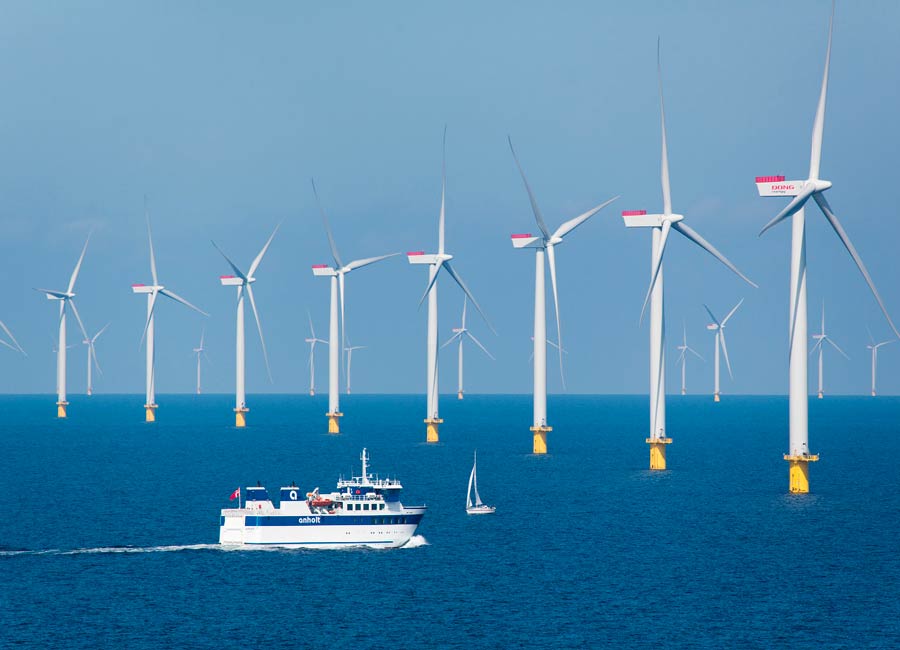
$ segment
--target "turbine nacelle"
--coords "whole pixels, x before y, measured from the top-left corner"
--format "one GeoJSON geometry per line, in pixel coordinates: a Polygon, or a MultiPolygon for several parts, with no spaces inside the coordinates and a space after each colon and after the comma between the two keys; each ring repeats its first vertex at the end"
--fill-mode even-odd
{"type": "Polygon", "coordinates": [[[453,259],[452,255],[444,253],[427,254],[422,251],[415,251],[413,252],[407,252],[408,262],[411,264],[416,264],[437,265],[453,259]]]}
{"type": "Polygon", "coordinates": [[[318,264],[316,265],[312,265],[312,271],[315,276],[333,276],[337,275],[337,271],[332,267],[325,264],[318,264]]]}
{"type": "Polygon", "coordinates": [[[760,197],[787,196],[798,196],[802,194],[809,194],[819,192],[824,192],[832,187],[832,182],[819,179],[795,180],[785,180],[785,176],[757,176],[755,180],[760,197]]]}
{"type": "Polygon", "coordinates": [[[161,285],[155,285],[133,284],[132,289],[133,293],[138,294],[147,294],[159,292],[161,290],[165,287],[161,285]]]}
{"type": "Polygon", "coordinates": [[[644,210],[626,210],[621,213],[626,227],[655,227],[662,228],[665,222],[675,223],[684,219],[684,216],[679,214],[649,214],[644,210]]]}
{"type": "Polygon", "coordinates": [[[241,286],[245,283],[244,279],[233,275],[227,275],[223,276],[220,276],[220,281],[223,286],[241,286]]]}

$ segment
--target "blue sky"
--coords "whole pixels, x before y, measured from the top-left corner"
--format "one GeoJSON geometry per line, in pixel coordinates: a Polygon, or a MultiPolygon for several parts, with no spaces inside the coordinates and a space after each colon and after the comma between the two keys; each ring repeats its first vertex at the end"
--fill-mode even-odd
{"type": "MultiPolygon", "coordinates": [[[[666,266],[670,392],[678,383],[674,349],[684,320],[690,343],[709,360],[689,366],[689,389],[712,392],[712,341],[702,303],[721,313],[746,298],[727,330],[735,381],[722,380],[725,393],[786,393],[789,225],[756,237],[784,201],[758,198],[752,178],[759,173],[806,177],[810,134],[824,58],[829,2],[777,2],[489,3],[314,4],[310,3],[3,3],[0,7],[0,269],[3,279],[0,315],[29,353],[27,360],[0,349],[0,392],[51,392],[54,387],[54,307],[31,287],[63,288],[89,229],[95,232],[76,290],[78,306],[89,330],[113,323],[97,344],[104,375],[96,380],[96,391],[142,392],[144,298],[131,295],[132,282],[150,282],[142,197],[149,194],[161,282],[212,314],[207,320],[172,302],[159,306],[157,391],[191,391],[194,347],[205,325],[212,366],[205,375],[208,391],[233,391],[234,294],[216,281],[228,268],[209,242],[213,238],[237,263],[248,265],[276,223],[284,221],[254,285],[276,380],[268,385],[255,332],[248,329],[248,392],[302,392],[307,386],[306,309],[310,309],[320,336],[327,331],[328,282],[312,276],[309,265],[331,260],[308,180],[314,175],[344,259],[436,247],[442,129],[447,123],[447,247],[499,333],[495,338],[473,314],[470,328],[498,358],[495,363],[470,350],[466,386],[472,392],[529,392],[534,254],[511,249],[509,233],[537,230],[505,138],[510,133],[550,228],[617,193],[623,198],[575,232],[557,251],[569,393],[641,393],[647,390],[647,326],[637,322],[649,275],[649,234],[623,228],[621,209],[660,210],[658,106],[655,73],[656,39],[661,36],[674,209],[761,286],[754,291],[683,237],[671,241],[666,266]]],[[[900,228],[889,185],[899,140],[900,58],[896,36],[900,4],[876,0],[838,3],[821,175],[835,183],[827,197],[859,250],[895,319],[900,319],[900,296],[894,254],[900,228]]],[[[347,276],[347,328],[353,344],[370,346],[355,357],[353,384],[358,392],[423,392],[425,309],[417,310],[426,272],[397,258],[347,276]]],[[[868,388],[867,323],[880,340],[890,331],[851,260],[818,212],[808,211],[810,313],[814,321],[826,300],[829,332],[852,358],[827,358],[827,388],[836,393],[864,393],[868,388]]],[[[879,367],[881,392],[900,394],[899,345],[884,348],[879,367]]],[[[457,323],[462,293],[444,280],[440,286],[441,339],[457,323]]],[[[84,386],[84,351],[80,345],[70,356],[70,393],[84,386]]],[[[446,356],[440,372],[443,390],[455,389],[455,363],[446,356]]],[[[325,351],[321,351],[319,385],[325,387],[325,351]]],[[[550,371],[549,390],[560,391],[559,377],[550,371]]]]}

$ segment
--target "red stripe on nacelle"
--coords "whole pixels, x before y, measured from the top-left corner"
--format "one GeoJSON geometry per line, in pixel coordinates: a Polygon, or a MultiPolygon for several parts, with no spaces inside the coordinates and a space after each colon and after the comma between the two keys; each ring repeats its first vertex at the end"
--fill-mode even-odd
{"type": "Polygon", "coordinates": [[[781,182],[785,180],[785,176],[781,175],[776,175],[774,176],[759,176],[755,177],[755,182],[758,183],[781,182]]]}
{"type": "Polygon", "coordinates": [[[141,283],[131,284],[132,287],[141,287],[146,286],[145,284],[141,283]]]}
{"type": "Polygon", "coordinates": [[[532,237],[532,234],[528,233],[526,234],[511,234],[511,238],[513,239],[530,238],[532,237]]]}
{"type": "Polygon", "coordinates": [[[237,276],[231,275],[223,275],[219,277],[221,278],[219,279],[227,279],[234,278],[237,276]]]}
{"type": "Polygon", "coordinates": [[[425,255],[424,251],[414,251],[405,253],[409,256],[416,256],[425,255]]]}
{"type": "Polygon", "coordinates": [[[313,270],[314,269],[319,268],[328,268],[327,264],[315,264],[317,265],[312,265],[313,270]]]}
{"type": "Polygon", "coordinates": [[[647,214],[647,210],[626,210],[622,212],[622,216],[641,216],[647,214]]]}

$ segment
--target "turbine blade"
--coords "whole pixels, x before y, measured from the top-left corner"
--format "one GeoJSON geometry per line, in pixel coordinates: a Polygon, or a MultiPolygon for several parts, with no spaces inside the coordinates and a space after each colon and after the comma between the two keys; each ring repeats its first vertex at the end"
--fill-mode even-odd
{"type": "Polygon", "coordinates": [[[732,380],[733,378],[732,369],[731,369],[725,338],[724,329],[719,329],[720,342],[729,375],[732,380]]]}
{"type": "Polygon", "coordinates": [[[651,281],[642,306],[639,322],[641,322],[652,293],[662,265],[663,257],[668,236],[672,226],[672,222],[664,219],[661,231],[661,235],[658,249],[656,259],[654,259],[651,275],[651,281]]]}
{"type": "Polygon", "coordinates": [[[693,349],[687,346],[686,350],[691,352],[692,353],[702,361],[705,362],[705,361],[704,357],[703,357],[693,349]]]}
{"type": "Polygon", "coordinates": [[[93,344],[105,331],[109,326],[111,323],[108,322],[102,329],[97,332],[91,340],[91,344],[93,344]]]}
{"type": "Polygon", "coordinates": [[[441,348],[444,348],[462,335],[462,332],[457,332],[457,333],[451,336],[445,343],[441,345],[441,348]]]}
{"type": "Polygon", "coordinates": [[[149,216],[146,205],[146,196],[145,198],[145,215],[147,223],[148,236],[150,256],[151,274],[154,286],[158,286],[158,278],[152,236],[151,226],[149,216]]]}
{"type": "Polygon", "coordinates": [[[708,252],[730,269],[742,279],[753,287],[758,289],[758,285],[751,280],[740,271],[723,255],[698,233],[682,222],[677,222],[672,225],[673,228],[708,252]]]}
{"type": "Polygon", "coordinates": [[[825,340],[831,345],[841,354],[847,359],[849,360],[850,358],[834,341],[827,337],[824,337],[823,340],[825,340]]]}
{"type": "Polygon", "coordinates": [[[16,352],[19,352],[19,350],[9,343],[4,340],[0,339],[0,345],[2,345],[16,352]]]}
{"type": "Polygon", "coordinates": [[[829,32],[825,63],[821,88],[820,95],[813,127],[812,138],[810,166],[810,172],[809,176],[814,179],[818,178],[820,165],[823,135],[830,61],[830,57],[832,41],[834,10],[834,3],[832,6],[832,12],[829,23],[829,32]]]}
{"type": "Polygon", "coordinates": [[[811,355],[822,346],[823,338],[820,338],[811,348],[809,354],[811,355]]]}
{"type": "Polygon", "coordinates": [[[102,377],[103,373],[102,369],[100,366],[96,353],[95,347],[92,342],[90,345],[91,356],[94,364],[96,368],[102,377]]]}
{"type": "Polygon", "coordinates": [[[508,140],[511,151],[521,176],[527,192],[536,221],[545,239],[549,239],[551,236],[547,228],[531,188],[528,182],[523,169],[518,159],[510,137],[508,135],[508,140]]]}
{"type": "Polygon", "coordinates": [[[462,313],[462,318],[461,329],[465,330],[466,326],[466,320],[467,302],[468,298],[464,294],[464,303],[462,313]]]}
{"type": "Polygon", "coordinates": [[[443,254],[445,250],[445,199],[446,177],[446,141],[447,125],[445,124],[442,143],[442,180],[441,203],[439,219],[439,232],[438,253],[443,254]]]}
{"type": "Polygon", "coordinates": [[[205,312],[173,292],[167,289],[160,289],[159,293],[194,310],[195,311],[205,316],[209,316],[209,314],[205,312]]]}
{"type": "Polygon", "coordinates": [[[401,253],[392,253],[390,254],[357,260],[348,263],[344,269],[348,272],[398,255],[401,253]]]}
{"type": "Polygon", "coordinates": [[[744,299],[742,298],[728,314],[723,320],[722,323],[723,327],[727,322],[733,315],[738,309],[741,305],[743,303],[744,299]]]}
{"type": "Polygon", "coordinates": [[[441,269],[445,265],[439,264],[432,278],[431,277],[426,289],[417,306],[420,307],[424,301],[428,296],[433,286],[436,282],[441,269]]]}
{"type": "Polygon", "coordinates": [[[333,258],[337,268],[342,268],[343,266],[339,256],[327,216],[318,196],[315,184],[314,179],[311,179],[312,188],[314,193],[317,205],[319,208],[331,250],[333,258]]]}
{"type": "Polygon", "coordinates": [[[484,352],[487,356],[493,360],[497,360],[495,358],[476,337],[466,330],[464,333],[484,352]]]}
{"type": "Polygon", "coordinates": [[[205,332],[205,328],[204,326],[201,330],[201,335],[200,346],[199,346],[201,350],[204,350],[204,344],[205,332]]]}
{"type": "Polygon", "coordinates": [[[254,296],[251,285],[247,283],[246,288],[247,294],[249,298],[256,322],[261,343],[266,367],[267,373],[270,383],[274,383],[272,379],[267,352],[260,320],[255,302],[254,296]]]}
{"type": "Polygon", "coordinates": [[[765,232],[779,223],[783,220],[799,211],[805,204],[814,191],[814,187],[811,185],[804,188],[801,193],[794,197],[784,209],[780,212],[769,222],[763,227],[757,236],[762,236],[765,232]]]}
{"type": "Polygon", "coordinates": [[[72,293],[81,266],[91,237],[92,233],[89,233],[77,263],[70,278],[70,280],[67,289],[67,293],[72,293]]]}
{"type": "Polygon", "coordinates": [[[68,295],[64,292],[58,291],[38,288],[34,288],[35,291],[46,294],[48,298],[65,299],[68,295]]]}
{"type": "MultiPolygon", "coordinates": [[[[549,243],[546,247],[549,265],[557,326],[557,339],[560,346],[562,346],[560,317],[558,305],[558,298],[557,281],[555,261],[555,246],[549,243]]],[[[566,386],[562,360],[562,355],[559,355],[559,361],[561,381],[564,391],[566,386]]]]}
{"type": "Polygon", "coordinates": [[[228,257],[218,246],[215,242],[211,240],[212,244],[216,249],[223,257],[232,269],[236,276],[246,281],[247,277],[228,257]]]}
{"type": "Polygon", "coordinates": [[[582,224],[599,211],[619,198],[618,195],[584,213],[570,220],[565,222],[553,233],[552,238],[563,237],[582,224]]]}
{"type": "Polygon", "coordinates": [[[315,341],[316,337],[314,329],[313,324],[309,310],[307,308],[307,312],[310,329],[311,334],[311,338],[315,341]]]}
{"type": "Polygon", "coordinates": [[[894,324],[862,260],[824,196],[820,193],[816,193],[814,197],[825,216],[848,251],[862,274],[886,318],[895,335],[900,339],[900,332],[894,324]]]}
{"type": "Polygon", "coordinates": [[[473,303],[476,309],[482,317],[489,328],[496,336],[496,331],[484,312],[462,279],[453,268],[447,260],[443,264],[447,271],[473,303]]]}
{"type": "Polygon", "coordinates": [[[267,241],[254,260],[249,269],[248,274],[251,278],[257,269],[269,247],[274,237],[282,223],[278,223],[267,241]]]}
{"type": "Polygon", "coordinates": [[[6,334],[8,336],[15,346],[15,348],[13,348],[7,344],[7,346],[17,351],[22,353],[23,355],[27,356],[24,350],[15,338],[12,333],[6,325],[0,320],[0,327],[6,334]]]}
{"type": "Polygon", "coordinates": [[[141,337],[139,344],[139,348],[143,345],[149,326],[151,320],[155,312],[155,307],[157,296],[157,292],[150,293],[150,307],[148,311],[148,316],[141,337]]]}
{"type": "Polygon", "coordinates": [[[72,309],[83,335],[84,339],[90,338],[88,336],[73,299],[69,299],[68,302],[72,309]]]}
{"type": "Polygon", "coordinates": [[[664,214],[668,217],[672,212],[670,185],[668,159],[664,104],[661,71],[660,41],[658,38],[657,65],[658,63],[658,83],[661,117],[662,146],[661,147],[661,181],[664,205],[664,214]]]}
{"type": "Polygon", "coordinates": [[[713,314],[709,308],[706,304],[703,304],[703,306],[707,312],[714,323],[720,328],[721,328],[721,324],[720,323],[713,314]]]}

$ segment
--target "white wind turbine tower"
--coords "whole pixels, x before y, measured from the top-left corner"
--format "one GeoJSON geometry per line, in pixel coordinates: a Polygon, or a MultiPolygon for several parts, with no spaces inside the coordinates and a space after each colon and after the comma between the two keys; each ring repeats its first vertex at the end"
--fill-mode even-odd
{"type": "Polygon", "coordinates": [[[757,286],[739,271],[732,263],[699,234],[683,222],[684,216],[673,213],[670,187],[664,105],[662,92],[661,69],[658,43],[658,79],[662,138],[661,157],[661,181],[664,207],[663,214],[647,214],[645,210],[629,210],[622,213],[626,227],[638,227],[651,228],[651,281],[641,312],[642,317],[649,301],[650,307],[650,436],[645,440],[650,446],[650,470],[666,470],[666,445],[673,441],[667,434],[665,412],[665,346],[663,267],[662,263],[667,239],[672,229],[679,233],[708,252],[752,286],[757,286]]]}
{"type": "Polygon", "coordinates": [[[824,342],[828,342],[832,346],[842,355],[849,360],[849,356],[829,337],[825,334],[825,310],[823,301],[822,312],[821,333],[812,336],[812,338],[817,340],[810,352],[811,355],[818,350],[818,399],[822,399],[824,395],[823,372],[823,354],[824,342]]]}
{"type": "MultiPolygon", "coordinates": [[[[551,234],[546,225],[523,169],[517,157],[510,138],[508,138],[510,148],[529,197],[532,210],[541,234],[535,237],[530,234],[511,234],[513,248],[531,248],[535,250],[535,279],[533,372],[533,424],[530,429],[533,433],[533,454],[547,454],[547,435],[552,429],[547,422],[546,354],[547,349],[545,294],[545,254],[548,259],[557,326],[557,344],[562,350],[560,319],[558,307],[557,279],[555,261],[555,246],[562,243],[564,237],[618,197],[614,197],[578,216],[563,223],[551,234]]],[[[559,354],[560,372],[562,377],[562,354],[559,354]]]]}
{"type": "Polygon", "coordinates": [[[427,401],[425,422],[426,426],[426,442],[439,442],[439,425],[444,422],[439,416],[438,367],[438,318],[437,280],[440,271],[443,267],[451,277],[456,282],[484,319],[489,328],[494,331],[491,324],[462,279],[450,263],[453,256],[445,252],[445,209],[446,169],[445,160],[446,126],[443,135],[442,158],[442,185],[438,235],[438,253],[427,254],[422,251],[408,252],[407,257],[410,264],[428,265],[428,284],[419,305],[428,298],[426,390],[427,401]]]}
{"type": "Polygon", "coordinates": [[[223,286],[235,286],[237,291],[236,326],[236,369],[235,414],[235,426],[241,428],[246,426],[246,414],[249,410],[246,405],[245,382],[245,347],[244,324],[244,295],[249,298],[251,306],[257,326],[268,377],[271,383],[272,380],[265,343],[253,292],[252,285],[256,280],[254,275],[280,226],[278,224],[258,254],[254,259],[246,273],[233,263],[213,241],[214,246],[220,253],[232,269],[235,275],[220,276],[220,281],[223,286]]]}
{"type": "Polygon", "coordinates": [[[315,396],[315,347],[317,343],[322,343],[328,345],[327,341],[320,339],[316,337],[310,313],[307,310],[310,329],[310,337],[305,339],[305,342],[310,345],[309,367],[310,371],[310,385],[309,392],[310,396],[315,396]]]}
{"type": "Polygon", "coordinates": [[[201,336],[199,346],[193,349],[193,353],[197,355],[196,382],[196,393],[201,395],[201,354],[209,363],[210,361],[204,345],[205,335],[205,329],[201,329],[201,336]]]}
{"type": "Polygon", "coordinates": [[[160,284],[158,278],[150,222],[148,216],[147,224],[152,285],[138,284],[132,284],[132,291],[136,294],[145,294],[147,298],[147,319],[141,337],[142,344],[146,338],[145,396],[145,421],[154,423],[156,419],[155,412],[158,406],[155,402],[155,310],[158,296],[161,295],[184,305],[205,316],[208,314],[160,284]]]}
{"type": "Polygon", "coordinates": [[[720,321],[716,318],[707,305],[703,305],[713,322],[707,325],[707,329],[715,332],[714,373],[714,402],[720,402],[720,348],[725,358],[726,366],[730,377],[733,379],[733,376],[728,355],[724,331],[728,321],[742,304],[743,300],[742,298],[729,313],[720,321]]]}
{"type": "Polygon", "coordinates": [[[889,339],[876,344],[870,332],[869,331],[870,344],[866,347],[871,350],[871,396],[876,397],[876,375],[877,367],[878,349],[883,346],[892,343],[896,341],[896,339],[889,339]]]}
{"type": "Polygon", "coordinates": [[[683,340],[682,345],[676,346],[680,353],[677,363],[681,365],[681,394],[686,395],[686,367],[687,353],[689,352],[693,354],[702,361],[704,361],[703,357],[692,348],[687,345],[686,336],[686,326],[683,322],[683,340]]]}
{"type": "Polygon", "coordinates": [[[339,419],[344,414],[340,411],[339,396],[339,386],[341,350],[344,346],[344,329],[345,275],[356,269],[364,267],[399,254],[395,253],[352,261],[346,264],[341,261],[327,217],[319,199],[313,179],[312,186],[316,201],[322,216],[334,263],[333,267],[323,264],[312,265],[313,275],[331,277],[329,337],[329,410],[326,414],[328,421],[328,432],[334,434],[340,433],[339,419]],[[340,342],[338,338],[338,303],[340,307],[340,342]]]}
{"type": "Polygon", "coordinates": [[[348,395],[351,393],[351,376],[352,354],[354,350],[364,349],[368,346],[354,346],[350,345],[349,337],[347,337],[347,341],[348,345],[344,348],[347,357],[346,382],[346,391],[348,395]]]}
{"type": "Polygon", "coordinates": [[[447,346],[455,340],[458,340],[458,399],[462,400],[464,395],[463,380],[463,341],[466,336],[474,342],[487,356],[493,360],[495,359],[480,342],[471,333],[466,327],[466,317],[467,297],[464,296],[464,302],[460,327],[451,329],[455,333],[440,347],[443,348],[447,346]]]}
{"type": "Polygon", "coordinates": [[[58,342],[56,347],[57,357],[57,418],[67,418],[66,371],[67,350],[66,339],[66,318],[68,307],[72,309],[84,338],[88,337],[73,300],[75,296],[74,287],[91,236],[88,235],[80,256],[71,276],[66,291],[39,289],[34,289],[45,294],[48,300],[60,300],[59,311],[59,327],[58,342]]]}
{"type": "Polygon", "coordinates": [[[108,327],[110,323],[108,323],[92,337],[84,337],[83,342],[87,347],[87,395],[92,396],[92,365],[97,367],[97,371],[103,374],[98,361],[95,349],[95,342],[108,327]]]}
{"type": "Polygon", "coordinates": [[[760,196],[793,196],[789,204],[761,230],[760,235],[787,218],[792,217],[790,317],[790,365],[789,412],[790,434],[789,453],[783,456],[790,463],[789,478],[790,492],[807,493],[809,489],[808,463],[818,461],[818,456],[810,453],[808,442],[808,375],[806,345],[807,335],[806,248],[804,204],[813,198],[857,265],[896,336],[900,336],[887,311],[862,260],[824,196],[823,192],[831,187],[833,183],[819,178],[834,12],[832,8],[824,70],[820,94],[813,127],[809,175],[807,180],[786,181],[784,176],[755,177],[760,196]]]}

